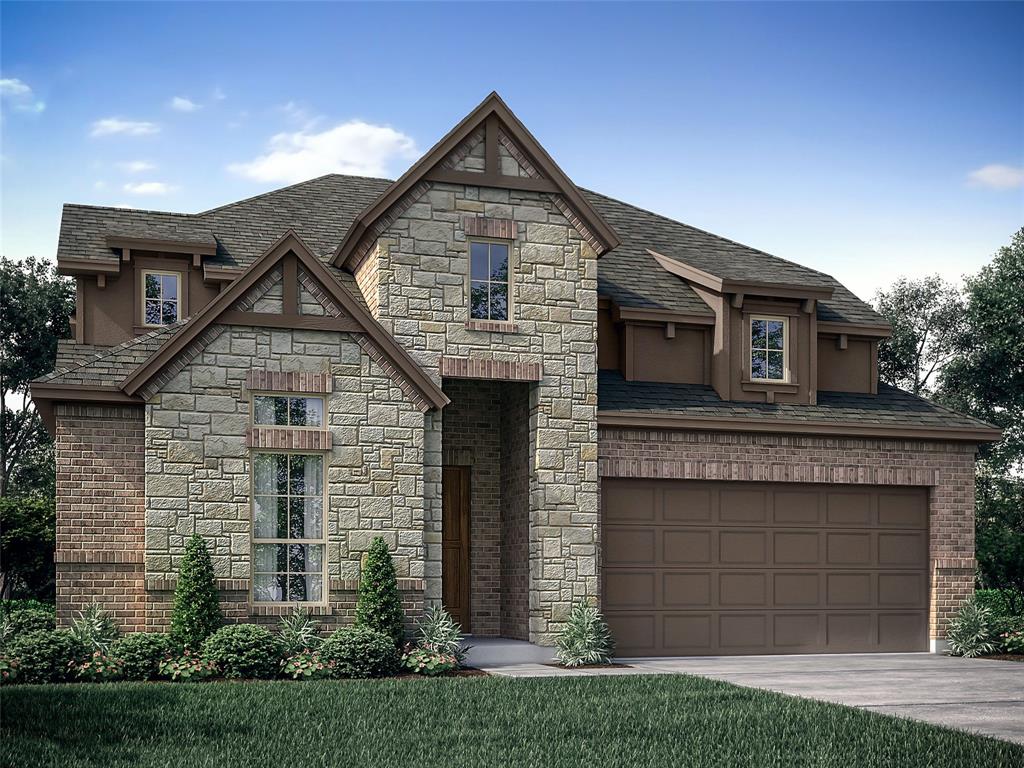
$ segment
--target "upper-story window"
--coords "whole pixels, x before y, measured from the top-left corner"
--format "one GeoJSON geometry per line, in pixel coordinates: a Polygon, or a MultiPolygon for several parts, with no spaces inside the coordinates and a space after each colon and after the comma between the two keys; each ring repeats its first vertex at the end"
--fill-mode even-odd
{"type": "Polygon", "coordinates": [[[149,326],[156,326],[172,324],[179,321],[181,313],[180,273],[172,272],[148,271],[143,271],[143,293],[144,297],[143,314],[143,324],[149,326]]]}
{"type": "Polygon", "coordinates": [[[470,319],[476,319],[505,321],[509,319],[509,299],[510,279],[509,246],[506,242],[471,241],[470,246],[470,319]]]}
{"type": "Polygon", "coordinates": [[[789,368],[787,339],[788,333],[788,320],[784,318],[755,316],[750,318],[750,371],[752,380],[786,382],[789,378],[789,368]]]}
{"type": "Polygon", "coordinates": [[[304,427],[321,427],[323,423],[323,415],[324,403],[323,398],[314,397],[279,395],[255,395],[253,406],[253,418],[256,425],[304,427]]]}

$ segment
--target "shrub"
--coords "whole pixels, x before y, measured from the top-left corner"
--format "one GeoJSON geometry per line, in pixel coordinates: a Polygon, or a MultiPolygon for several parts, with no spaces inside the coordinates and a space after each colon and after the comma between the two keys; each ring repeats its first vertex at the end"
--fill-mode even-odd
{"type": "Polygon", "coordinates": [[[609,628],[598,608],[581,599],[571,610],[568,621],[556,640],[557,649],[556,658],[563,665],[567,667],[610,663],[614,653],[614,644],[609,628]]]}
{"type": "Polygon", "coordinates": [[[17,679],[20,666],[18,659],[4,655],[0,655],[0,684],[12,683],[17,679]]]}
{"type": "Polygon", "coordinates": [[[307,679],[322,679],[334,677],[336,662],[323,659],[318,651],[301,651],[283,659],[281,664],[283,676],[296,680],[307,679]]]}
{"type": "Polygon", "coordinates": [[[280,652],[278,644],[272,634],[265,628],[252,624],[236,624],[223,627],[218,630],[203,643],[202,650],[203,658],[214,663],[225,678],[272,678],[278,673],[280,652]]]}
{"type": "Polygon", "coordinates": [[[223,622],[218,600],[213,567],[207,548],[201,536],[193,535],[187,543],[175,592],[170,634],[175,641],[187,648],[198,648],[223,622]]]}
{"type": "Polygon", "coordinates": [[[84,649],[76,638],[68,630],[39,630],[16,636],[7,649],[7,656],[18,661],[20,681],[34,683],[59,682],[67,680],[70,676],[69,664],[79,662],[84,654],[84,649]]]}
{"type": "Polygon", "coordinates": [[[159,669],[160,676],[176,682],[195,682],[209,679],[217,674],[217,668],[215,663],[200,656],[186,649],[182,656],[166,659],[161,662],[159,669]]]}
{"type": "Polygon", "coordinates": [[[0,618],[0,641],[5,645],[18,635],[30,632],[52,630],[56,627],[55,611],[53,606],[29,599],[29,601],[5,601],[0,618]]]}
{"type": "Polygon", "coordinates": [[[404,634],[403,626],[404,615],[398,590],[394,564],[386,543],[382,537],[375,537],[363,558],[355,618],[355,624],[371,628],[391,637],[396,648],[401,646],[404,634]]]}
{"type": "Polygon", "coordinates": [[[94,604],[79,613],[72,623],[71,634],[87,649],[106,653],[119,634],[118,628],[111,614],[98,605],[94,604]]]}
{"type": "Polygon", "coordinates": [[[971,658],[995,652],[996,648],[991,631],[991,611],[972,598],[962,605],[956,617],[950,622],[947,633],[950,655],[971,658]]]}
{"type": "Polygon", "coordinates": [[[1000,637],[1001,645],[1004,652],[1011,654],[1024,654],[1024,630],[1019,630],[1005,633],[1000,637]]]}
{"type": "Polygon", "coordinates": [[[454,621],[445,609],[439,605],[433,605],[425,613],[418,625],[418,639],[416,644],[419,648],[443,656],[453,656],[459,665],[463,662],[470,646],[463,646],[463,636],[460,625],[454,621]]]}
{"type": "Polygon", "coordinates": [[[123,678],[130,680],[153,680],[159,675],[160,665],[171,649],[170,637],[161,633],[133,633],[120,638],[111,645],[110,654],[121,663],[123,678]]]}
{"type": "Polygon", "coordinates": [[[345,678],[362,678],[386,676],[396,671],[398,658],[393,639],[388,635],[366,626],[354,625],[337,630],[321,645],[320,656],[325,663],[333,663],[335,676],[345,678]]]}
{"type": "Polygon", "coordinates": [[[69,664],[70,676],[76,679],[89,682],[102,682],[116,680],[122,676],[122,664],[119,660],[96,649],[89,657],[82,661],[72,660],[69,664]]]}
{"type": "Polygon", "coordinates": [[[1019,593],[1012,589],[989,589],[976,591],[974,597],[978,605],[989,610],[991,614],[989,625],[991,635],[1002,650],[1008,653],[1015,653],[1007,648],[1006,638],[1013,644],[1013,637],[1018,633],[1024,633],[1024,613],[1021,608],[1024,604],[1024,599],[1019,593]]]}
{"type": "Polygon", "coordinates": [[[324,641],[318,634],[320,622],[312,617],[306,608],[296,608],[292,613],[282,618],[279,625],[278,641],[283,655],[292,656],[301,652],[317,648],[324,641]]]}
{"type": "Polygon", "coordinates": [[[428,676],[437,676],[457,669],[461,663],[455,655],[450,655],[420,647],[408,646],[401,659],[402,666],[411,672],[428,676]]]}

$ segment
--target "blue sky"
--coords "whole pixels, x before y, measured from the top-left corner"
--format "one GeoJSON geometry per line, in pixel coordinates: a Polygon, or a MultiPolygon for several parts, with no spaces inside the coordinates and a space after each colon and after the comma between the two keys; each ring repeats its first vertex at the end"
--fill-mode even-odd
{"type": "Polygon", "coordinates": [[[495,88],[576,183],[833,274],[866,299],[897,276],[938,272],[951,279],[976,270],[1024,221],[1024,4],[518,4],[71,4],[6,2],[0,8],[0,77],[3,81],[0,249],[7,257],[54,256],[61,203],[77,202],[195,212],[332,170],[396,176],[495,88]]]}

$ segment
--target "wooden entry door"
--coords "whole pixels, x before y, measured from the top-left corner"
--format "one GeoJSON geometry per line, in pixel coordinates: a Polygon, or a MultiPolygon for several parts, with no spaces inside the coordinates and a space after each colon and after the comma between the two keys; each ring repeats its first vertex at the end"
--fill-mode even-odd
{"type": "Polygon", "coordinates": [[[467,634],[471,631],[470,592],[470,468],[463,466],[445,466],[442,472],[442,596],[444,607],[467,634]]]}

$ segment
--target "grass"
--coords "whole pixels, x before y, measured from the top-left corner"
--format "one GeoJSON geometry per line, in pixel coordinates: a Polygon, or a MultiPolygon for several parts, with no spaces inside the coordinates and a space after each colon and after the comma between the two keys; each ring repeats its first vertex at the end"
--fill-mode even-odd
{"type": "Polygon", "coordinates": [[[1,690],[0,766],[80,766],[272,766],[502,766],[720,766],[897,766],[904,768],[923,766],[1024,766],[1024,747],[835,705],[803,700],[684,675],[534,679],[472,678],[294,683],[264,682],[205,684],[119,684],[8,687],[1,690]]]}

